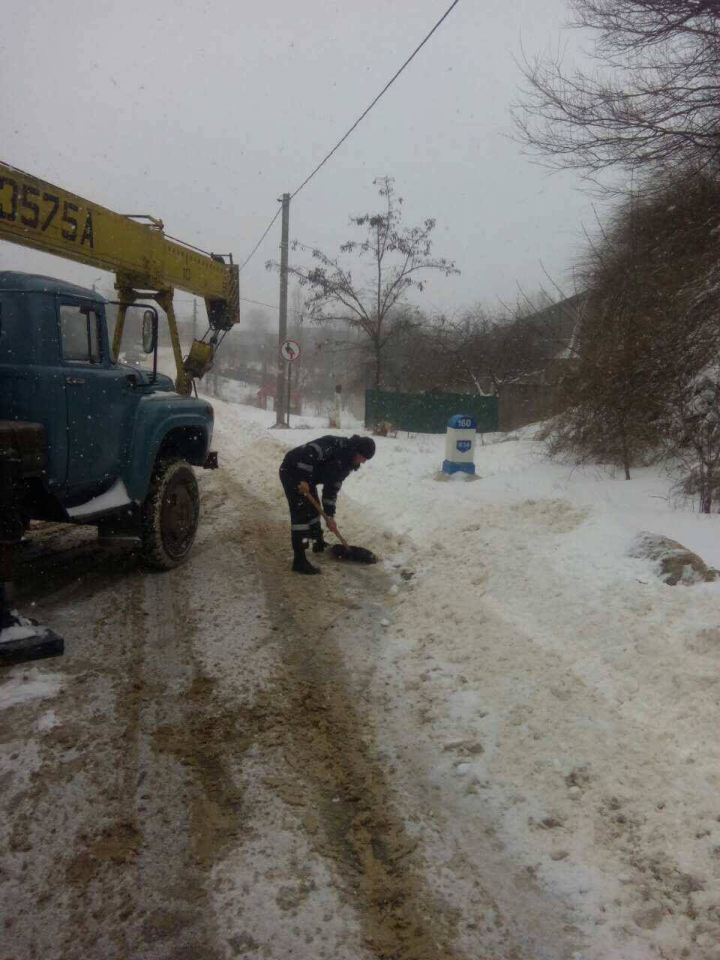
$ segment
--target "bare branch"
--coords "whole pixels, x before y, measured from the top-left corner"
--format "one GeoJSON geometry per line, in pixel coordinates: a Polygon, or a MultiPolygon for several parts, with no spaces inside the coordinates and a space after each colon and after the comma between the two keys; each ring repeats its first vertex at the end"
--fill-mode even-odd
{"type": "Polygon", "coordinates": [[[630,169],[643,169],[651,165],[717,165],[720,159],[720,5],[714,0],[571,0],[575,18],[570,25],[592,31],[597,35],[592,56],[597,66],[593,74],[577,69],[566,70],[559,57],[525,58],[519,63],[527,84],[513,113],[518,138],[553,169],[576,169],[590,175],[617,165],[630,169]]]}

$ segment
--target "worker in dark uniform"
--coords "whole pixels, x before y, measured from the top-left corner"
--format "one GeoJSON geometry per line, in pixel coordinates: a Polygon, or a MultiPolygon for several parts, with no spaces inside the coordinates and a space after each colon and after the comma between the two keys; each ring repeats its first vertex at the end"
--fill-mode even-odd
{"type": "Polygon", "coordinates": [[[334,533],[338,533],[334,518],[336,508],[336,498],[343,482],[352,471],[358,470],[362,463],[372,458],[375,452],[375,444],[371,437],[355,435],[349,438],[327,435],[293,449],[287,453],[280,468],[280,478],[289,504],[291,521],[291,539],[294,555],[292,571],[304,574],[319,574],[321,570],[309,562],[305,555],[306,541],[313,540],[313,552],[322,552],[325,548],[320,516],[304,494],[309,492],[318,500],[317,486],[322,485],[322,506],[329,519],[327,526],[334,533]]]}

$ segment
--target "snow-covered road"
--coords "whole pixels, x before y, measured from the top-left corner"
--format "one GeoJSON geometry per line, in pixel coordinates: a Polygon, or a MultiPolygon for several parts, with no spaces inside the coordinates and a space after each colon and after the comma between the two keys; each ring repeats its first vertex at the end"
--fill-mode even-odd
{"type": "MultiPolygon", "coordinates": [[[[9,669],[0,680],[3,872],[0,878],[4,958],[148,958],[157,959],[235,957],[434,960],[466,957],[456,942],[466,916],[459,902],[435,889],[419,839],[436,829],[436,813],[421,781],[413,786],[411,819],[401,813],[372,718],[385,708],[371,691],[391,583],[386,569],[343,566],[324,558],[325,576],[311,581],[289,575],[287,522],[278,493],[270,485],[241,483],[230,467],[202,478],[203,526],[189,563],[167,575],[147,574],[129,555],[107,556],[86,531],[42,526],[31,540],[21,570],[22,598],[68,638],[64,659],[9,669]]],[[[459,862],[454,884],[464,884],[478,910],[492,918],[491,937],[477,926],[472,956],[524,956],[516,921],[505,922],[488,886],[478,882],[472,864],[459,862]]],[[[262,472],[275,473],[277,457],[268,457],[262,472]]],[[[570,955],[554,948],[548,956],[570,955]]]]}
{"type": "Polygon", "coordinates": [[[322,557],[323,577],[291,576],[286,507],[276,476],[283,449],[327,432],[318,420],[289,431],[268,430],[273,414],[215,401],[221,470],[201,477],[203,521],[190,562],[168,575],[147,575],[131,557],[101,554],[86,531],[42,530],[27,551],[22,600],[68,638],[65,658],[8,670],[0,676],[1,900],[6,923],[1,958],[180,958],[470,960],[528,958],[583,960],[720,957],[720,824],[718,748],[720,631],[717,584],[670,588],[658,581],[650,563],[625,556],[639,529],[671,535],[720,567],[719,520],[670,509],[665,480],[646,470],[630,483],[544,461],[539,443],[517,438],[477,449],[481,482],[440,484],[432,480],[442,458],[442,437],[379,438],[377,456],[345,483],[338,515],[343,534],[383,556],[376,568],[346,566],[322,557]]]}

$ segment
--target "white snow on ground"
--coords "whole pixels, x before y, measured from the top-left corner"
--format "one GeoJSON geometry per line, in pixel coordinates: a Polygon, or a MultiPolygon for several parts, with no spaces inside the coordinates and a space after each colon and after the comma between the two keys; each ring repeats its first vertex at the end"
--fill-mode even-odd
{"type": "Polygon", "coordinates": [[[42,698],[55,697],[59,692],[63,683],[62,675],[45,672],[39,667],[25,667],[17,666],[3,674],[3,683],[0,687],[0,710],[25,702],[42,698]]]}
{"type": "MultiPolygon", "coordinates": [[[[395,582],[387,599],[385,637],[373,683],[387,706],[378,721],[378,740],[393,762],[399,784],[424,776],[449,827],[444,839],[449,865],[455,844],[483,876],[489,835],[515,873],[497,878],[497,901],[509,909],[528,883],[565,904],[569,922],[589,945],[578,957],[590,959],[720,958],[720,671],[720,584],[669,587],[658,580],[651,562],[627,557],[628,548],[641,531],[667,535],[720,568],[720,515],[702,516],[671,506],[668,481],[653,469],[636,470],[630,482],[602,471],[573,469],[545,458],[542,445],[525,433],[488,437],[475,453],[480,482],[435,482],[444,453],[444,436],[417,435],[377,439],[377,456],[346,482],[338,505],[338,523],[345,537],[380,554],[395,582]]],[[[309,430],[269,431],[274,414],[216,401],[216,444],[226,467],[251,484],[255,470],[250,456],[280,462],[282,450],[329,432],[319,420],[292,418],[309,430]]],[[[442,879],[445,897],[453,875],[449,866],[442,879]]]]}

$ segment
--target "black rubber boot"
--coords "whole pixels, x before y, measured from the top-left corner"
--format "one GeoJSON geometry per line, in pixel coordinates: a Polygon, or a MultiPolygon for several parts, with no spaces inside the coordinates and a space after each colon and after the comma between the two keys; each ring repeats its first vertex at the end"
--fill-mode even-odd
{"type": "Polygon", "coordinates": [[[294,556],[294,560],[292,566],[292,571],[303,574],[310,575],[320,574],[321,570],[317,567],[311,564],[307,559],[304,551],[296,550],[294,556]]]}
{"type": "Polygon", "coordinates": [[[323,532],[321,529],[313,544],[312,549],[313,553],[322,553],[326,549],[327,545],[324,539],[323,532]]]}

